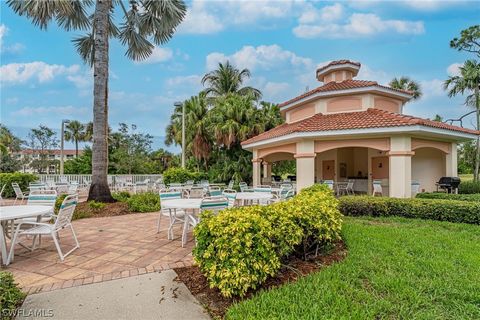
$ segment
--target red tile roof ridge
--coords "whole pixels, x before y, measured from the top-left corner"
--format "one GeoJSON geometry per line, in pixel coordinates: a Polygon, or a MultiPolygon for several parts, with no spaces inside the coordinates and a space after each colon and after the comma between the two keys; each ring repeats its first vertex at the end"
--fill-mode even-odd
{"type": "Polygon", "coordinates": [[[317,69],[317,72],[320,72],[330,67],[331,66],[335,65],[348,64],[352,64],[360,67],[362,63],[358,62],[352,61],[348,59],[341,59],[339,60],[335,60],[328,63],[323,66],[322,66],[317,69]]]}

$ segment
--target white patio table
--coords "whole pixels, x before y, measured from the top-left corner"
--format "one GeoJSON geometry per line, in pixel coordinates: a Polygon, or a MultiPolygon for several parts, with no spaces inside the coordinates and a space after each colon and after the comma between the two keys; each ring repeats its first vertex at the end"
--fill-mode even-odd
{"type": "Polygon", "coordinates": [[[191,199],[183,198],[181,199],[175,199],[163,200],[162,203],[162,207],[168,209],[200,209],[200,204],[201,206],[202,199],[198,198],[191,199]]]}
{"type": "Polygon", "coordinates": [[[51,212],[52,208],[51,206],[35,205],[17,205],[15,206],[4,206],[0,207],[0,243],[1,249],[2,261],[4,265],[8,265],[7,256],[6,240],[4,232],[4,228],[7,222],[19,219],[37,217],[37,222],[39,221],[42,215],[47,214],[51,212]]]}
{"type": "Polygon", "coordinates": [[[254,201],[268,200],[272,198],[273,197],[271,193],[269,192],[238,192],[236,195],[236,199],[242,201],[242,205],[245,205],[246,201],[251,203],[254,201]]]}

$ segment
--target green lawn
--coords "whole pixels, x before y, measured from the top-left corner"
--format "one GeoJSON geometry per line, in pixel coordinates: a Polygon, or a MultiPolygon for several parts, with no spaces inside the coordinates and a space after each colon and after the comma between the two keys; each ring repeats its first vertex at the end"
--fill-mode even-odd
{"type": "Polygon", "coordinates": [[[343,236],[349,249],[348,257],[343,261],[292,284],[259,294],[253,298],[231,307],[227,315],[227,319],[480,319],[480,226],[400,218],[345,218],[343,236]]]}

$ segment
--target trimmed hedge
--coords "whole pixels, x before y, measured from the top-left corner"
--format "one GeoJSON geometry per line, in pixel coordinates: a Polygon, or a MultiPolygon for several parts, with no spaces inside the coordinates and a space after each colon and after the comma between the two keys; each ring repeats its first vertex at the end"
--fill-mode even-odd
{"type": "Polygon", "coordinates": [[[465,182],[461,182],[459,186],[459,190],[458,190],[460,194],[471,194],[480,193],[480,181],[463,181],[465,182]]]}
{"type": "Polygon", "coordinates": [[[208,280],[211,287],[217,287],[224,296],[228,297],[245,295],[249,289],[257,287],[269,277],[275,275],[281,267],[281,261],[296,250],[305,252],[308,248],[334,241],[340,238],[342,217],[338,209],[338,201],[327,187],[322,185],[316,185],[301,191],[298,195],[287,201],[277,203],[267,206],[254,206],[226,209],[216,215],[208,211],[202,213],[200,222],[194,229],[197,244],[193,251],[194,258],[200,269],[208,280]]]}
{"type": "Polygon", "coordinates": [[[26,294],[22,292],[14,281],[13,275],[9,272],[0,271],[0,319],[13,319],[15,314],[16,309],[22,304],[26,294]]]}
{"type": "Polygon", "coordinates": [[[163,172],[163,176],[164,182],[165,184],[176,183],[184,183],[189,180],[191,180],[198,181],[206,178],[206,174],[201,172],[195,172],[187,170],[188,169],[172,167],[163,172]]]}
{"type": "Polygon", "coordinates": [[[0,173],[0,190],[5,183],[6,185],[5,189],[1,196],[5,198],[15,197],[15,193],[11,184],[14,182],[17,182],[22,190],[23,192],[28,191],[28,187],[30,182],[37,181],[39,179],[35,176],[36,175],[16,172],[14,173],[0,173]]]}
{"type": "Polygon", "coordinates": [[[437,192],[433,192],[435,193],[418,193],[415,198],[430,199],[446,199],[450,200],[469,201],[480,201],[480,193],[472,194],[452,194],[437,192]]]}
{"type": "Polygon", "coordinates": [[[351,216],[401,216],[409,218],[416,218],[455,222],[459,223],[480,224],[480,202],[437,199],[403,199],[383,197],[361,196],[347,196],[340,198],[340,210],[344,215],[351,216]]]}

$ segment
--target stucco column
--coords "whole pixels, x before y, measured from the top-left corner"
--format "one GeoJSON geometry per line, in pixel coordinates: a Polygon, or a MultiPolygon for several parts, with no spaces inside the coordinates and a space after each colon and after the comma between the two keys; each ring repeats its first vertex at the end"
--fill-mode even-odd
{"type": "Polygon", "coordinates": [[[449,177],[454,177],[458,176],[457,155],[457,143],[453,142],[451,145],[450,149],[450,153],[447,153],[445,157],[445,168],[446,170],[445,175],[449,177]]]}
{"type": "Polygon", "coordinates": [[[261,164],[263,164],[263,178],[270,178],[271,180],[271,174],[272,164],[268,162],[265,161],[261,164]]]}
{"type": "Polygon", "coordinates": [[[389,196],[399,198],[411,198],[411,157],[415,154],[411,150],[411,138],[407,136],[395,136],[391,138],[390,151],[388,152],[389,160],[389,196]]]}
{"type": "Polygon", "coordinates": [[[260,159],[252,159],[253,168],[252,172],[253,172],[252,182],[253,180],[253,186],[261,185],[261,166],[262,160],[260,159]]]}
{"type": "Polygon", "coordinates": [[[294,157],[296,158],[296,168],[297,188],[297,192],[304,188],[312,185],[316,182],[314,181],[315,175],[315,161],[314,142],[313,140],[299,141],[296,146],[296,153],[294,157]]]}

